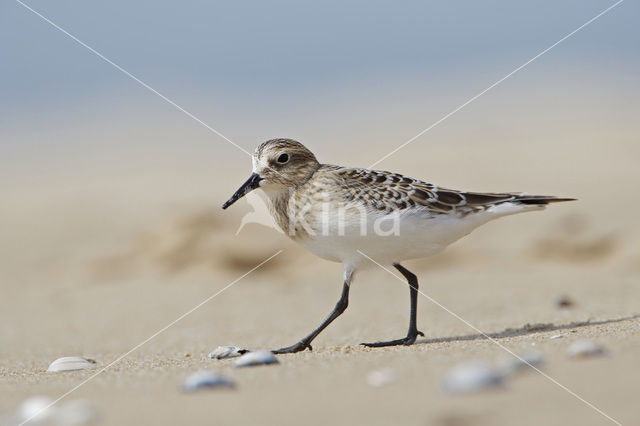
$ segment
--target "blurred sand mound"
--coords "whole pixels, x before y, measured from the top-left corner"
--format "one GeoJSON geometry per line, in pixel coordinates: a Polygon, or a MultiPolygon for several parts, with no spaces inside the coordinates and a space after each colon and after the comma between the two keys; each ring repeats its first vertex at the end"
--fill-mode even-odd
{"type": "MultiPolygon", "coordinates": [[[[157,270],[160,274],[172,275],[191,270],[215,271],[226,270],[237,272],[245,272],[254,267],[281,248],[283,243],[273,231],[266,228],[256,226],[244,235],[235,236],[229,231],[233,226],[215,215],[214,210],[204,209],[176,219],[155,229],[142,231],[132,238],[132,242],[129,248],[122,252],[106,256],[93,261],[91,267],[92,274],[98,279],[110,279],[128,276],[150,269],[157,270]]],[[[280,267],[280,259],[275,258],[260,268],[260,273],[280,267]]]]}
{"type": "Polygon", "coordinates": [[[588,219],[581,215],[569,215],[560,219],[548,235],[540,239],[532,245],[532,255],[538,259],[573,262],[589,262],[601,260],[612,256],[616,250],[620,248],[621,242],[616,234],[597,231],[588,223],[588,219]]]}

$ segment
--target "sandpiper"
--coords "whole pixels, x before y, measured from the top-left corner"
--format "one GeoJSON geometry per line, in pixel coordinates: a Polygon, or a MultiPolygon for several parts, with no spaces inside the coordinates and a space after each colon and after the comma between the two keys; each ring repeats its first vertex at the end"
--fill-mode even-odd
{"type": "Polygon", "coordinates": [[[270,212],[281,230],[292,239],[322,258],[343,263],[343,285],[340,299],[328,317],[308,335],[293,345],[274,350],[275,354],[292,353],[311,348],[311,342],[336,318],[344,312],[348,305],[349,289],[355,272],[371,264],[364,254],[382,264],[392,265],[407,279],[410,289],[410,317],[408,333],[405,338],[364,344],[373,347],[414,344],[418,335],[425,336],[417,329],[416,320],[418,281],[416,276],[399,263],[405,260],[430,256],[441,251],[479,226],[499,217],[527,211],[540,210],[551,202],[570,201],[574,199],[516,193],[483,193],[458,191],[441,187],[396,173],[338,166],[319,163],[313,153],[300,143],[291,139],[273,139],[259,145],[252,157],[253,172],[249,178],[221,208],[225,209],[252,190],[261,188],[267,196],[270,212]]]}

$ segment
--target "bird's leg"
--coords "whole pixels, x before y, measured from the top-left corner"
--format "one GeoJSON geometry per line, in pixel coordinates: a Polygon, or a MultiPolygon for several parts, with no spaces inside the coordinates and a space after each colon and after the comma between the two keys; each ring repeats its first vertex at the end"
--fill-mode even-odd
{"type": "Polygon", "coordinates": [[[345,311],[348,305],[348,300],[350,284],[350,280],[346,279],[344,282],[341,297],[328,317],[315,329],[308,335],[293,345],[272,351],[275,354],[295,353],[307,349],[312,350],[310,343],[335,319],[345,311]]]}
{"type": "Polygon", "coordinates": [[[407,279],[410,289],[410,319],[408,332],[406,337],[404,338],[388,341],[384,341],[372,343],[363,343],[363,345],[370,347],[379,347],[401,345],[410,345],[415,343],[418,335],[423,336],[425,335],[417,329],[416,321],[417,307],[418,281],[416,275],[411,272],[399,264],[394,264],[394,267],[407,279]]]}

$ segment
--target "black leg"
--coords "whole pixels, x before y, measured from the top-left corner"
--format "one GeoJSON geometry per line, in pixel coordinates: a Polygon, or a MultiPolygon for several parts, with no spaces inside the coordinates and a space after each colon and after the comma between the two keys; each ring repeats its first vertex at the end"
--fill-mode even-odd
{"type": "Polygon", "coordinates": [[[379,347],[401,345],[410,345],[416,342],[417,335],[424,336],[423,332],[418,331],[416,323],[418,286],[417,276],[399,264],[394,264],[394,267],[407,279],[410,289],[410,318],[407,336],[404,338],[388,341],[384,341],[372,343],[363,343],[363,345],[370,347],[379,347]]]}
{"type": "Polygon", "coordinates": [[[350,286],[348,281],[345,281],[343,285],[342,293],[340,298],[333,310],[325,320],[315,329],[308,335],[293,345],[272,351],[275,354],[295,353],[307,349],[312,350],[310,343],[335,319],[345,311],[348,305],[348,299],[350,286]]]}

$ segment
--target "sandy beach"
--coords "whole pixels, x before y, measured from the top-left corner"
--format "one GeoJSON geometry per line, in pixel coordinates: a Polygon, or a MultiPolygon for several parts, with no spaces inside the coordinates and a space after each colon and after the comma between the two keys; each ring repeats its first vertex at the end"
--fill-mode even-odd
{"type": "MultiPolygon", "coordinates": [[[[100,424],[322,424],[331,423],[471,425],[484,424],[606,424],[612,422],[585,401],[625,425],[637,422],[638,360],[640,353],[638,220],[631,205],[628,212],[618,212],[619,223],[600,220],[609,208],[590,194],[606,192],[607,182],[586,188],[576,179],[554,184],[555,173],[540,176],[530,170],[518,175],[518,187],[551,190],[555,187],[581,200],[492,222],[436,257],[406,263],[418,274],[422,291],[441,306],[421,296],[418,309],[418,327],[427,334],[411,347],[368,349],[358,343],[400,337],[407,327],[408,287],[376,266],[357,275],[348,311],[316,339],[313,352],[280,356],[280,365],[233,369],[230,360],[210,360],[206,355],[219,345],[235,345],[252,349],[271,349],[295,342],[326,316],[340,294],[340,265],[315,258],[269,227],[248,222],[236,236],[242,217],[252,209],[244,200],[225,213],[218,207],[241,181],[245,170],[238,165],[228,183],[213,188],[155,181],[161,193],[144,192],[149,182],[124,176],[101,183],[54,182],[58,192],[45,185],[9,190],[3,216],[5,227],[1,310],[4,318],[0,348],[0,411],[9,415],[27,398],[36,394],[57,398],[133,348],[132,352],[64,398],[88,400],[97,410],[100,424]],[[483,360],[497,365],[512,357],[507,350],[521,356],[537,352],[545,361],[539,368],[549,377],[525,369],[498,387],[469,394],[449,395],[441,389],[447,371],[462,362],[483,360]],[[237,387],[185,394],[179,387],[190,373],[203,369],[222,372],[235,382],[237,387]],[[93,370],[47,374],[47,365],[61,356],[85,356],[98,362],[93,370]],[[607,348],[604,356],[573,360],[566,354],[571,343],[586,338],[607,348]],[[392,372],[390,382],[378,387],[368,384],[368,374],[380,370],[392,372]],[[156,333],[235,280],[237,282],[164,331],[156,333]],[[280,250],[279,255],[238,281],[239,277],[280,250]],[[496,340],[490,341],[443,307],[496,340]],[[76,202],[68,203],[70,187],[76,202]],[[96,187],[105,199],[96,198],[96,187]]],[[[491,170],[483,174],[480,189],[498,179],[501,171],[491,170]]],[[[632,192],[636,176],[614,190],[632,192]]],[[[573,172],[588,175],[588,164],[574,167],[573,172]]]]}
{"type": "Polygon", "coordinates": [[[8,2],[1,8],[0,127],[0,426],[23,424],[46,401],[56,401],[38,425],[421,425],[448,426],[640,424],[640,170],[638,2],[313,2],[90,2],[8,2]],[[272,228],[257,190],[224,211],[221,206],[251,174],[251,152],[265,139],[293,137],[310,149],[322,163],[389,170],[452,189],[479,192],[521,192],[578,199],[488,223],[434,257],[402,263],[419,278],[417,326],[426,335],[408,347],[368,348],[359,344],[405,337],[409,318],[409,286],[376,265],[355,275],[346,312],[315,339],[312,350],[278,357],[279,364],[234,369],[232,359],[211,359],[206,355],[221,345],[268,351],[295,343],[320,323],[339,300],[342,284],[342,266],[317,258],[272,228]],[[221,373],[236,386],[184,392],[184,379],[201,370],[221,373]],[[48,373],[49,364],[64,356],[95,360],[87,370],[48,373]],[[576,345],[594,344],[592,356],[570,357],[576,345]],[[471,392],[453,392],[473,380],[483,383],[471,392]],[[533,361],[534,367],[518,364],[518,357],[533,361]]]}

